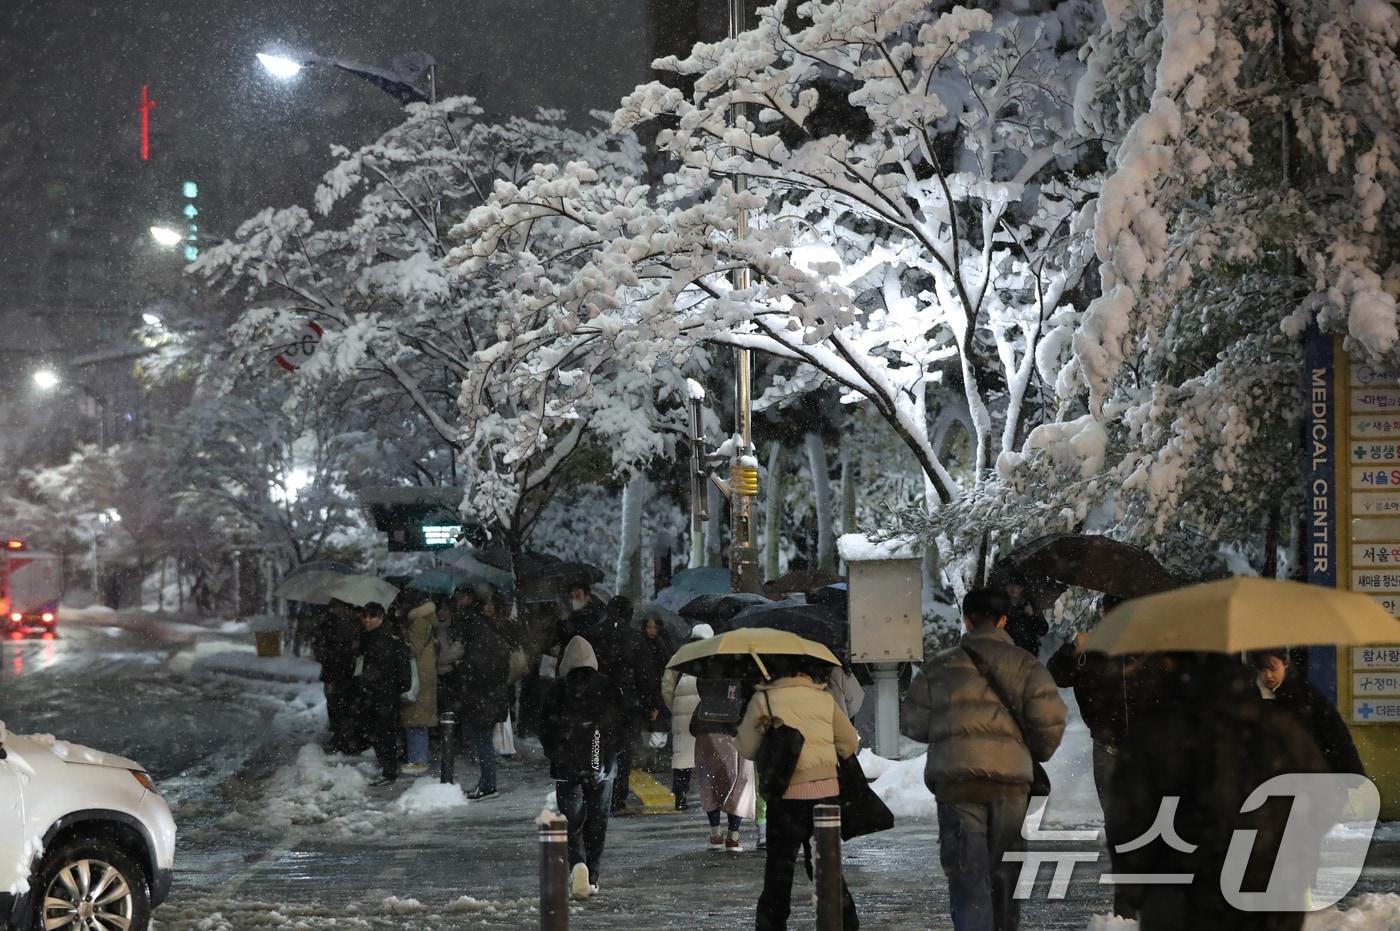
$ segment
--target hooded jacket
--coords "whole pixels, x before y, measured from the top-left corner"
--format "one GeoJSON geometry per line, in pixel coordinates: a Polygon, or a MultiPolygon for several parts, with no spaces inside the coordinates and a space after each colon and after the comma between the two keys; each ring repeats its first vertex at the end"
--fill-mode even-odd
{"type": "Polygon", "coordinates": [[[436,648],[437,611],[432,601],[425,601],[409,611],[404,628],[404,639],[408,646],[411,658],[416,662],[419,679],[419,690],[414,701],[405,706],[403,714],[403,726],[407,728],[428,728],[436,726],[438,722],[436,648]]]}
{"type": "Polygon", "coordinates": [[[989,673],[1017,706],[1008,710],[961,645],[942,652],[929,661],[910,686],[901,709],[901,731],[905,736],[928,744],[925,784],[943,801],[989,799],[1027,792],[1033,778],[1033,761],[1048,762],[1061,741],[1067,723],[1067,710],[1048,671],[1036,658],[1014,644],[1009,635],[994,626],[982,626],[967,633],[962,640],[982,657],[989,673]]]}
{"type": "Polygon", "coordinates": [[[858,748],[859,738],[849,719],[840,711],[834,698],[822,685],[805,676],[791,676],[759,684],[739,727],[738,744],[740,754],[748,760],[756,756],[770,716],[803,733],[804,743],[789,786],[837,778],[837,757],[854,756],[858,748]]]}
{"type": "Polygon", "coordinates": [[[622,718],[613,686],[598,670],[598,660],[590,643],[576,635],[566,645],[560,663],[560,677],[547,697],[542,710],[540,732],[542,747],[551,764],[551,776],[557,780],[591,778],[600,780],[610,775],[620,745],[622,718]]]}

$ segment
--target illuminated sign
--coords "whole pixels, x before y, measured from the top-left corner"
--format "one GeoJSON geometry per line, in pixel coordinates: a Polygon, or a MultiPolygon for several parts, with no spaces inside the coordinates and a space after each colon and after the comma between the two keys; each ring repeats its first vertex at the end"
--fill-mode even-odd
{"type": "Polygon", "coordinates": [[[463,529],[461,525],[443,524],[439,525],[423,525],[421,529],[424,548],[450,548],[456,545],[463,529]]]}
{"type": "Polygon", "coordinates": [[[139,102],[137,109],[140,115],[140,157],[143,162],[149,160],[150,148],[149,140],[150,112],[156,105],[155,101],[149,97],[148,85],[142,85],[140,92],[139,102]]]}

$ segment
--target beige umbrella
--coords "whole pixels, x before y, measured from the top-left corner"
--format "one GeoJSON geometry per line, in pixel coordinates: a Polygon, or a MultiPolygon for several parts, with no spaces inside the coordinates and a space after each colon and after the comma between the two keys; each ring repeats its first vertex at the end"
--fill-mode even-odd
{"type": "Polygon", "coordinates": [[[751,658],[766,679],[768,671],[760,656],[767,655],[807,656],[837,667],[841,663],[828,647],[790,632],[767,628],[744,628],[723,633],[708,639],[690,642],[678,649],[667,664],[667,668],[674,668],[695,674],[705,671],[712,661],[727,658],[751,658]]]}
{"type": "Polygon", "coordinates": [[[1183,588],[1128,601],[1112,610],[1088,636],[1084,649],[1116,655],[1180,651],[1227,653],[1299,645],[1364,645],[1400,643],[1400,623],[1370,596],[1315,585],[1256,578],[1231,578],[1183,588]]]}
{"type": "Polygon", "coordinates": [[[338,600],[358,607],[373,602],[387,606],[398,595],[399,589],[387,582],[374,576],[364,575],[340,576],[336,582],[326,587],[323,592],[327,600],[338,600]]]}

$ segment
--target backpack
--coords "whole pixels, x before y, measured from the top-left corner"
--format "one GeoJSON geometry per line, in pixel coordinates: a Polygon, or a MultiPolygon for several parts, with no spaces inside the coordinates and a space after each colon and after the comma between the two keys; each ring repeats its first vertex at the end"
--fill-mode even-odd
{"type": "Polygon", "coordinates": [[[567,700],[572,697],[563,693],[560,707],[566,720],[558,735],[550,757],[555,775],[560,778],[602,780],[611,762],[603,759],[602,725],[594,711],[582,702],[567,700]]]}

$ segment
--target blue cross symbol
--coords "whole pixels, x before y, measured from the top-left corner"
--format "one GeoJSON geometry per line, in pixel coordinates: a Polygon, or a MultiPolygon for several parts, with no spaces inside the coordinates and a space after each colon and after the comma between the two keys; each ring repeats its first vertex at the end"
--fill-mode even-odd
{"type": "Polygon", "coordinates": [[[1375,712],[1368,702],[1363,702],[1357,709],[1357,714],[1364,720],[1369,720],[1370,716],[1375,712]]]}

